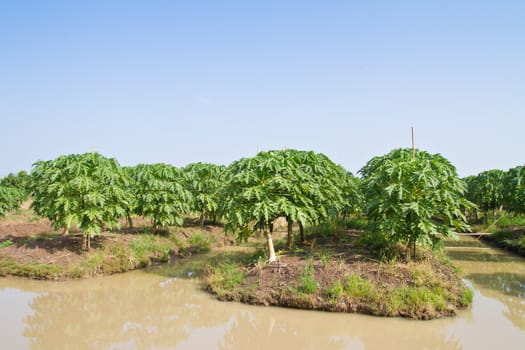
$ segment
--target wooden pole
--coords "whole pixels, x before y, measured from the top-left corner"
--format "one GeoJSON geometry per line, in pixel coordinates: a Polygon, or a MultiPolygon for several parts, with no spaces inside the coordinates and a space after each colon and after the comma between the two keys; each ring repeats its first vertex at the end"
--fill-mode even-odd
{"type": "Polygon", "coordinates": [[[414,129],[415,128],[411,127],[412,141],[412,153],[414,159],[415,157],[415,144],[414,133],[414,129]]]}

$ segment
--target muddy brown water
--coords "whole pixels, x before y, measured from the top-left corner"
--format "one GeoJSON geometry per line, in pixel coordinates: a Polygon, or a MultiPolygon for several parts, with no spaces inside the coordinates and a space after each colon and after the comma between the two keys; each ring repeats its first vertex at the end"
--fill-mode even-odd
{"type": "Polygon", "coordinates": [[[288,349],[521,349],[525,349],[525,259],[491,248],[471,238],[465,238],[446,249],[455,263],[463,270],[466,281],[475,291],[472,309],[460,311],[457,317],[428,321],[416,321],[397,318],[383,318],[351,314],[343,314],[252,306],[218,301],[201,290],[197,279],[187,278],[192,266],[199,258],[187,260],[181,265],[168,266],[95,279],[67,282],[48,282],[9,278],[0,278],[0,349],[288,349]]]}

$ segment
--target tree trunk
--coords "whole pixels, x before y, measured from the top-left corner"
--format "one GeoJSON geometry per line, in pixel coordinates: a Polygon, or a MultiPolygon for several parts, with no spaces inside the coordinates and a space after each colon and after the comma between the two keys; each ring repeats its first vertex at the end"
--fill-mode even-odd
{"type": "Polygon", "coordinates": [[[299,222],[300,238],[302,243],[306,242],[305,241],[304,231],[304,227],[301,222],[299,222]]]}
{"type": "Polygon", "coordinates": [[[63,235],[65,236],[69,235],[69,227],[65,227],[64,230],[63,235]]]}
{"type": "Polygon", "coordinates": [[[407,261],[415,260],[416,258],[416,241],[414,240],[410,240],[408,244],[407,250],[407,261]]]}
{"type": "Polygon", "coordinates": [[[132,229],[133,227],[133,218],[132,220],[131,215],[128,214],[126,218],[127,222],[127,224],[128,228],[132,229]]]}
{"type": "Polygon", "coordinates": [[[91,249],[90,240],[90,235],[88,234],[83,236],[83,250],[85,250],[89,251],[91,249]]]}
{"type": "Polygon", "coordinates": [[[202,228],[204,227],[205,219],[205,213],[204,209],[201,213],[200,218],[200,227],[202,228]]]}
{"type": "Polygon", "coordinates": [[[287,248],[290,249],[292,248],[293,242],[293,222],[290,217],[287,217],[287,248]]]}
{"type": "Polygon", "coordinates": [[[415,240],[410,239],[407,244],[407,248],[406,257],[407,262],[409,262],[413,259],[414,261],[416,257],[416,244],[415,240]]]}
{"type": "Polygon", "coordinates": [[[272,239],[272,235],[270,232],[266,232],[266,236],[268,248],[269,256],[268,262],[273,262],[277,261],[274,248],[272,239]]]}

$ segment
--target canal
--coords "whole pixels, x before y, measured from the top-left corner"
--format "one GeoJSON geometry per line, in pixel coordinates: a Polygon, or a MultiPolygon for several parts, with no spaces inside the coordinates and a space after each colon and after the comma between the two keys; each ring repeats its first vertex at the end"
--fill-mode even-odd
{"type": "Polygon", "coordinates": [[[398,318],[384,318],[351,314],[341,314],[277,308],[260,307],[218,301],[200,289],[199,280],[187,276],[192,264],[198,262],[199,257],[188,259],[181,265],[176,264],[101,278],[63,282],[36,281],[14,278],[0,278],[0,326],[2,349],[267,349],[494,349],[523,349],[525,342],[525,260],[521,258],[486,245],[471,237],[464,237],[459,241],[447,243],[447,251],[456,266],[460,268],[467,284],[474,289],[474,302],[470,309],[460,311],[456,317],[429,321],[417,321],[398,318]]]}

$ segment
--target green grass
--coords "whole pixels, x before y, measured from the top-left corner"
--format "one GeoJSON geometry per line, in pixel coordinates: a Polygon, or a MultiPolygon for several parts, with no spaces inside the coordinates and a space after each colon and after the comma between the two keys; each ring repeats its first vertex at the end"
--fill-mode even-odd
{"type": "Polygon", "coordinates": [[[489,239],[493,241],[497,244],[501,246],[505,247],[525,257],[525,228],[520,230],[503,230],[495,232],[490,235],[489,239]]]}
{"type": "Polygon", "coordinates": [[[461,291],[461,292],[459,301],[461,306],[465,307],[470,305],[472,303],[474,294],[472,290],[468,288],[466,288],[461,291]]]}
{"type": "Polygon", "coordinates": [[[334,256],[334,254],[328,250],[323,249],[315,253],[316,256],[324,267],[331,261],[334,256]]]}
{"type": "Polygon", "coordinates": [[[397,313],[408,316],[417,315],[424,311],[442,311],[446,307],[447,293],[443,288],[414,287],[402,286],[404,287],[393,288],[385,297],[386,310],[390,313],[397,313]]]}
{"type": "Polygon", "coordinates": [[[12,275],[31,278],[36,279],[52,279],[56,278],[60,276],[62,272],[62,267],[50,264],[42,264],[35,262],[31,262],[20,264],[12,258],[8,257],[0,260],[0,276],[12,275]]]}
{"type": "MultiPolygon", "coordinates": [[[[168,237],[148,234],[140,234],[127,244],[120,242],[105,244],[98,249],[92,249],[82,261],[65,268],[57,265],[31,263],[21,263],[10,257],[1,257],[0,262],[0,275],[11,275],[41,279],[70,278],[81,278],[87,276],[107,275],[131,270],[147,266],[152,263],[169,261],[171,252],[178,249],[177,242],[168,237]]],[[[46,234],[27,238],[21,242],[25,244],[38,240],[51,240],[57,238],[57,234],[46,234]]],[[[0,247],[6,247],[14,243],[9,241],[3,241],[0,247]]]]}
{"type": "Polygon", "coordinates": [[[489,232],[494,233],[500,231],[506,231],[515,229],[520,228],[525,228],[525,215],[521,214],[515,214],[503,211],[504,212],[499,212],[498,216],[495,221],[491,219],[489,222],[476,222],[471,225],[474,232],[489,232]]]}
{"type": "Polygon", "coordinates": [[[329,303],[334,303],[338,301],[344,294],[345,296],[345,289],[343,283],[339,280],[337,280],[331,284],[324,292],[325,297],[328,299],[329,303]]]}
{"type": "MultiPolygon", "coordinates": [[[[424,264],[418,264],[411,267],[410,271],[413,278],[412,283],[404,284],[394,287],[382,286],[366,278],[354,273],[349,274],[333,281],[323,290],[318,290],[327,304],[333,306],[339,303],[349,303],[375,314],[386,315],[400,315],[413,318],[432,318],[432,315],[445,311],[454,303],[460,306],[465,307],[471,304],[473,296],[472,291],[466,287],[460,291],[459,297],[455,297],[449,285],[445,282],[441,281],[436,273],[432,272],[430,265],[424,264]],[[458,298],[457,302],[453,302],[458,298]]],[[[314,275],[309,272],[298,277],[302,288],[298,288],[297,292],[305,294],[312,294],[318,291],[314,286],[318,286],[317,281],[309,279],[314,275]],[[308,284],[305,283],[305,277],[308,278],[308,284]],[[306,286],[312,286],[309,290],[306,286]]],[[[383,274],[393,274],[394,270],[385,267],[383,274]]]]}
{"type": "Polygon", "coordinates": [[[234,291],[236,287],[244,281],[246,275],[244,269],[236,262],[227,260],[214,264],[210,265],[206,278],[206,283],[209,289],[215,293],[216,293],[219,298],[223,298],[228,293],[234,291]]]}
{"type": "Polygon", "coordinates": [[[411,266],[410,270],[412,277],[412,284],[417,287],[428,287],[430,288],[442,286],[442,282],[432,269],[430,265],[426,264],[415,264],[411,266]]]}
{"type": "Polygon", "coordinates": [[[313,274],[312,273],[304,272],[299,278],[300,284],[298,288],[298,292],[304,294],[312,294],[316,293],[319,288],[319,285],[316,280],[313,274]]]}
{"type": "Polygon", "coordinates": [[[342,221],[338,220],[332,220],[320,224],[315,226],[307,227],[305,230],[305,235],[310,237],[315,236],[322,236],[320,237],[330,236],[345,231],[345,225],[342,221]]]}
{"type": "Polygon", "coordinates": [[[350,296],[359,300],[366,300],[375,299],[376,292],[375,287],[373,283],[355,274],[351,274],[346,277],[344,288],[345,294],[350,296]]]}
{"type": "Polygon", "coordinates": [[[15,244],[12,240],[8,239],[9,240],[6,240],[0,243],[0,249],[2,248],[6,248],[15,244]]]}
{"type": "Polygon", "coordinates": [[[376,257],[381,260],[392,261],[403,259],[404,251],[399,249],[399,246],[395,243],[389,240],[388,240],[386,236],[380,233],[371,231],[368,231],[359,236],[357,242],[358,246],[362,247],[371,252],[373,252],[376,257]]]}
{"type": "Polygon", "coordinates": [[[340,298],[345,297],[349,298],[357,302],[364,303],[370,303],[376,301],[378,292],[376,286],[371,282],[355,274],[349,274],[343,279],[334,281],[323,293],[328,299],[330,303],[336,303],[340,298]]]}
{"type": "Polygon", "coordinates": [[[133,259],[139,262],[139,266],[143,266],[149,259],[151,257],[160,262],[165,262],[169,261],[169,254],[172,248],[177,248],[175,241],[157,235],[149,234],[141,234],[132,240],[128,245],[131,251],[133,259]]]}
{"type": "Polygon", "coordinates": [[[149,234],[140,234],[127,244],[111,244],[106,246],[101,250],[91,252],[87,259],[72,267],[66,271],[66,276],[72,278],[77,278],[87,276],[106,275],[128,271],[146,266],[153,262],[165,262],[169,261],[170,251],[176,247],[170,239],[161,236],[149,234]]]}
{"type": "Polygon", "coordinates": [[[525,227],[525,215],[517,215],[505,214],[497,221],[495,227],[503,229],[507,229],[515,227],[525,227]]]}
{"type": "Polygon", "coordinates": [[[198,253],[202,252],[206,252],[210,251],[212,242],[210,238],[205,234],[201,232],[196,232],[189,236],[187,240],[188,249],[192,252],[198,253]]]}
{"type": "Polygon", "coordinates": [[[368,220],[365,218],[358,217],[354,217],[346,220],[346,228],[351,229],[359,230],[363,230],[367,228],[368,226],[368,220]]]}

